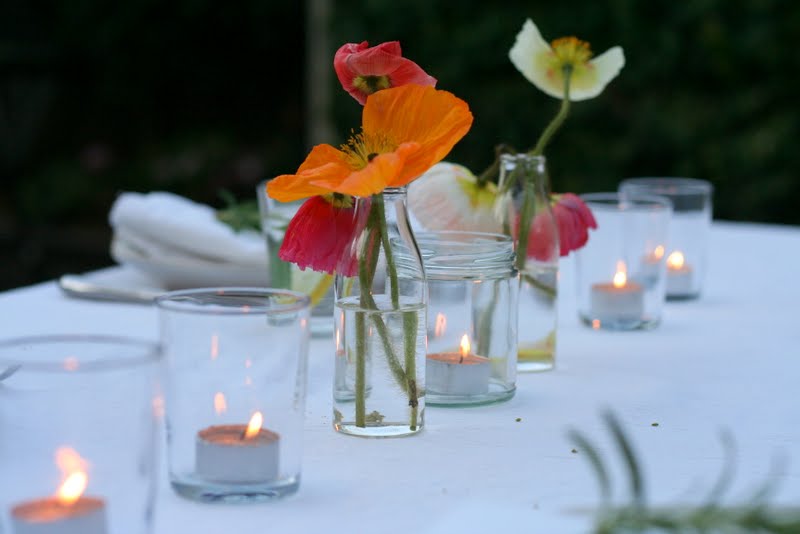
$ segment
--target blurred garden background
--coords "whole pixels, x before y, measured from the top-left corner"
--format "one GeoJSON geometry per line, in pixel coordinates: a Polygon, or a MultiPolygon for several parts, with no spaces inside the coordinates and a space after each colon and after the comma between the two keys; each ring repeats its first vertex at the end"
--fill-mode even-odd
{"type": "Polygon", "coordinates": [[[0,12],[0,290],[112,264],[107,213],[118,191],[168,190],[220,208],[220,189],[229,190],[241,200],[251,200],[259,180],[295,170],[311,143],[340,143],[359,122],[360,106],[340,88],[332,70],[332,54],[344,42],[401,40],[404,54],[440,80],[438,86],[466,99],[475,114],[474,128],[449,157],[479,172],[492,161],[494,144],[504,141],[521,149],[530,147],[559,104],[537,90],[514,69],[506,56],[525,18],[532,17],[547,40],[571,34],[590,42],[597,55],[615,44],[623,47],[628,64],[599,98],[574,104],[570,118],[547,150],[554,190],[584,192],[615,189],[620,179],[632,176],[687,176],[711,180],[715,186],[715,218],[799,225],[800,109],[795,100],[800,91],[800,56],[796,43],[800,22],[800,3],[787,0],[697,0],[690,2],[617,0],[572,2],[448,0],[313,0],[297,1],[127,0],[123,2],[2,0],[0,12]]]}

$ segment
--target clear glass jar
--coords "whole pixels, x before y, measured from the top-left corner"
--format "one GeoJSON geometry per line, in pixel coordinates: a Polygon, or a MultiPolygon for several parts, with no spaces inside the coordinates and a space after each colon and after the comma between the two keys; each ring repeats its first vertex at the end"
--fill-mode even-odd
{"type": "Polygon", "coordinates": [[[478,405],[508,400],[514,395],[517,369],[517,299],[519,288],[518,273],[514,266],[515,255],[511,238],[503,235],[473,232],[445,231],[417,234],[427,278],[429,299],[427,327],[428,345],[426,368],[426,402],[431,405],[446,406],[478,405]]]}
{"type": "Polygon", "coordinates": [[[707,268],[707,256],[709,236],[712,217],[712,201],[713,187],[711,183],[703,180],[687,178],[657,178],[631,178],[622,181],[618,189],[623,198],[638,195],[656,195],[665,197],[671,201],[673,208],[671,221],[669,242],[665,251],[666,263],[666,295],[668,300],[678,300],[691,299],[699,297],[707,268]]]}
{"type": "Polygon", "coordinates": [[[152,532],[153,505],[156,489],[158,429],[161,405],[157,390],[160,353],[156,344],[119,337],[99,336],[39,336],[0,341],[0,505],[0,532],[22,533],[45,532],[145,534],[152,532]]]}
{"type": "Polygon", "coordinates": [[[195,500],[213,502],[243,502],[267,500],[295,493],[300,483],[309,329],[309,298],[302,294],[283,290],[252,288],[221,288],[180,291],[164,294],[156,300],[159,313],[161,342],[164,354],[169,479],[173,488],[180,495],[195,500]]]}
{"type": "Polygon", "coordinates": [[[544,157],[525,154],[503,154],[501,158],[499,188],[508,194],[510,200],[505,216],[504,231],[514,237],[517,254],[516,267],[520,274],[519,311],[518,369],[524,372],[549,370],[554,368],[556,351],[558,262],[560,253],[557,224],[550,203],[549,180],[544,157]],[[530,224],[524,227],[520,224],[520,220],[529,220],[530,224]]]}
{"type": "Polygon", "coordinates": [[[409,222],[406,204],[406,188],[387,188],[383,193],[355,200],[356,231],[351,244],[337,269],[335,314],[336,370],[334,381],[334,428],[341,433],[367,437],[390,437],[416,434],[422,430],[424,423],[424,404],[427,289],[422,260],[409,222]]]}
{"type": "Polygon", "coordinates": [[[665,293],[665,248],[669,234],[671,204],[667,198],[656,196],[629,196],[623,200],[618,193],[590,193],[580,197],[592,211],[597,222],[597,227],[587,245],[576,252],[576,273],[579,316],[583,322],[594,329],[627,330],[653,328],[660,323],[665,293]]]}

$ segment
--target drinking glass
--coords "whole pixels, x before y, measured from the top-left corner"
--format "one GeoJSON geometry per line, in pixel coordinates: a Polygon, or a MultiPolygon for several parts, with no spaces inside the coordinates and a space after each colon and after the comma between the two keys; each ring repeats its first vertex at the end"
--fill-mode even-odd
{"type": "Polygon", "coordinates": [[[161,341],[164,353],[169,478],[177,494],[200,501],[245,502],[266,500],[295,493],[299,488],[307,366],[309,297],[299,293],[282,290],[253,288],[221,288],[180,291],[165,294],[156,300],[159,313],[161,341]]]}
{"type": "Polygon", "coordinates": [[[280,260],[279,253],[288,224],[305,200],[286,203],[279,202],[266,195],[266,181],[262,181],[256,188],[262,231],[266,238],[271,287],[296,291],[307,294],[311,297],[311,332],[314,337],[330,337],[333,332],[333,318],[334,300],[333,277],[324,273],[315,272],[309,269],[302,270],[294,264],[280,260]]]}
{"type": "Polygon", "coordinates": [[[668,237],[671,208],[670,200],[655,196],[629,196],[623,200],[617,193],[593,193],[580,196],[594,214],[598,227],[592,234],[587,244],[576,253],[578,309],[581,320],[595,329],[627,330],[654,327],[660,323],[665,291],[665,248],[668,237]]]}
{"type": "Polygon", "coordinates": [[[707,254],[712,212],[713,187],[711,183],[703,180],[687,178],[632,178],[621,181],[619,191],[623,198],[634,195],[658,195],[669,199],[674,206],[670,226],[670,238],[666,250],[666,295],[668,300],[693,299],[699,297],[707,268],[707,254]]]}
{"type": "Polygon", "coordinates": [[[157,391],[158,366],[160,354],[157,344],[123,337],[63,335],[16,338],[0,342],[0,522],[0,531],[15,534],[60,533],[105,534],[142,534],[151,532],[156,481],[157,422],[161,407],[161,399],[157,391]]]}

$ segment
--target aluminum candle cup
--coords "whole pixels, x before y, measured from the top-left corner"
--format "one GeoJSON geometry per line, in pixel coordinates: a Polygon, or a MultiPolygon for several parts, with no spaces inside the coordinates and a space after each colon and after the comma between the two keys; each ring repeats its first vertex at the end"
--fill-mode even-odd
{"type": "Polygon", "coordinates": [[[266,180],[258,184],[256,191],[258,202],[262,232],[265,237],[268,254],[268,261],[271,287],[300,292],[315,296],[312,304],[310,324],[313,337],[329,337],[333,331],[333,312],[334,294],[332,278],[308,269],[302,272],[296,265],[280,260],[279,253],[288,224],[306,200],[285,203],[279,202],[266,195],[266,180]]]}
{"type": "Polygon", "coordinates": [[[0,486],[0,531],[12,534],[139,534],[152,532],[152,506],[155,488],[157,429],[162,404],[156,386],[160,354],[156,344],[124,338],[105,336],[39,336],[0,341],[0,369],[7,370],[0,386],[0,470],[3,482],[0,486]]]}
{"type": "Polygon", "coordinates": [[[433,405],[448,406],[476,405],[507,400],[514,395],[517,363],[517,302],[519,287],[518,273],[513,265],[514,253],[511,238],[502,235],[472,232],[431,232],[418,234],[417,240],[423,259],[428,285],[428,348],[426,362],[426,402],[433,405]]]}
{"type": "Polygon", "coordinates": [[[620,195],[624,198],[637,195],[658,195],[669,199],[674,207],[670,225],[670,239],[665,251],[666,265],[666,295],[669,300],[691,299],[699,297],[706,271],[708,241],[712,216],[712,203],[713,187],[711,183],[703,180],[684,178],[632,178],[622,181],[619,187],[620,195]]]}
{"type": "Polygon", "coordinates": [[[309,298],[301,294],[282,290],[250,288],[221,288],[172,292],[157,299],[165,362],[166,414],[169,431],[168,452],[169,474],[172,487],[182,496],[202,501],[243,502],[267,500],[296,492],[299,487],[309,331],[309,298]]]}
{"type": "Polygon", "coordinates": [[[581,196],[596,218],[599,227],[592,234],[586,246],[576,252],[578,309],[581,320],[595,329],[627,330],[654,327],[660,322],[665,288],[665,248],[668,236],[671,205],[666,198],[651,196],[637,196],[622,200],[617,193],[595,193],[581,196]]]}

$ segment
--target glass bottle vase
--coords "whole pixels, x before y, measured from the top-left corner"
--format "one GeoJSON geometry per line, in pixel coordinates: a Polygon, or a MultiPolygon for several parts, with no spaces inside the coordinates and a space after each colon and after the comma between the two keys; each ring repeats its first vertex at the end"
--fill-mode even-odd
{"type": "Polygon", "coordinates": [[[557,292],[559,245],[557,224],[550,205],[549,180],[546,169],[546,159],[542,156],[523,154],[501,155],[499,190],[507,192],[508,198],[504,230],[515,239],[517,256],[516,265],[520,273],[519,309],[518,370],[522,372],[546,371],[554,368],[555,362],[557,327],[557,292]]]}
{"type": "Polygon", "coordinates": [[[424,422],[424,408],[427,289],[422,260],[408,220],[405,188],[388,188],[383,193],[367,198],[357,198],[354,202],[355,231],[351,243],[340,261],[335,282],[335,323],[336,361],[334,383],[334,428],[341,433],[369,437],[389,437],[416,434],[422,430],[424,422]]]}

